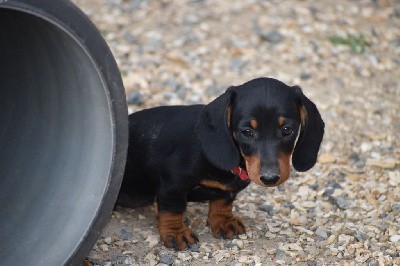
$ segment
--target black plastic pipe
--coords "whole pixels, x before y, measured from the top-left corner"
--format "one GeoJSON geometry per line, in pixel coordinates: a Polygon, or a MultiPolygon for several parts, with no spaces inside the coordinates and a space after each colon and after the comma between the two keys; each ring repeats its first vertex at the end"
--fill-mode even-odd
{"type": "Polygon", "coordinates": [[[0,265],[79,265],[92,247],[108,219],[116,199],[124,170],[127,145],[127,110],[125,96],[120,74],[112,54],[98,31],[85,15],[68,0],[0,0],[0,265]]]}

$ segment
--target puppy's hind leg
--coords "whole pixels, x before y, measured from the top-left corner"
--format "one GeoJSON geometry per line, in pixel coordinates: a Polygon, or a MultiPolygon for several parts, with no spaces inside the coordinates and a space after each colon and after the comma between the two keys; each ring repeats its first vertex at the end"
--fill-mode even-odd
{"type": "Polygon", "coordinates": [[[150,178],[146,178],[146,176],[139,168],[135,168],[130,165],[127,165],[124,176],[120,191],[117,200],[116,204],[123,207],[134,208],[146,206],[151,205],[155,201],[155,197],[157,189],[157,186],[154,181],[150,178]]]}

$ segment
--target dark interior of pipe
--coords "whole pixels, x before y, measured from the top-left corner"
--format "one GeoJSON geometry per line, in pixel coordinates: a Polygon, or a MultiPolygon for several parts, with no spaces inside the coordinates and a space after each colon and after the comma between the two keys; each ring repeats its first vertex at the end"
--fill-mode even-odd
{"type": "Polygon", "coordinates": [[[112,128],[112,116],[107,93],[97,67],[79,43],[61,28],[42,18],[14,10],[0,9],[0,259],[0,265],[60,265],[65,262],[86,234],[99,208],[103,194],[107,188],[112,162],[114,139],[112,128]]]}

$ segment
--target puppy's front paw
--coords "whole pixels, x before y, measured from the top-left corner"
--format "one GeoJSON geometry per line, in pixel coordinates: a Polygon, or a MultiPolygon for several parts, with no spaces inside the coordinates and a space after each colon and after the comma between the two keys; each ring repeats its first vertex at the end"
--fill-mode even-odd
{"type": "Polygon", "coordinates": [[[233,217],[219,215],[215,215],[210,217],[209,216],[208,223],[211,229],[213,236],[217,238],[231,239],[235,237],[240,234],[245,233],[245,228],[242,222],[240,217],[233,216],[233,217]]]}
{"type": "Polygon", "coordinates": [[[193,233],[191,229],[187,228],[183,223],[183,214],[167,213],[159,213],[158,218],[158,227],[160,235],[161,240],[167,248],[173,248],[177,250],[181,250],[185,249],[191,245],[196,244],[198,240],[197,236],[193,233]]]}
{"type": "Polygon", "coordinates": [[[240,218],[232,215],[232,202],[228,202],[224,199],[211,200],[209,204],[208,224],[211,229],[213,236],[217,238],[224,238],[231,239],[235,237],[240,234],[245,233],[245,228],[240,218]]]}

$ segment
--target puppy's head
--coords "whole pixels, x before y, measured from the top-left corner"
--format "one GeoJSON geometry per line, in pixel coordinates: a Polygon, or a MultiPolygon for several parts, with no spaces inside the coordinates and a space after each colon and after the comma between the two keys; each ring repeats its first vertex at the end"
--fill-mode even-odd
{"type": "Polygon", "coordinates": [[[206,106],[196,125],[196,131],[206,157],[215,167],[229,171],[243,162],[251,180],[262,186],[276,186],[287,180],[290,174],[290,159],[297,171],[305,171],[311,168],[316,162],[318,152],[324,133],[324,123],[315,105],[304,95],[298,86],[290,87],[277,80],[268,78],[259,78],[235,87],[231,87],[223,94],[206,106]]]}

